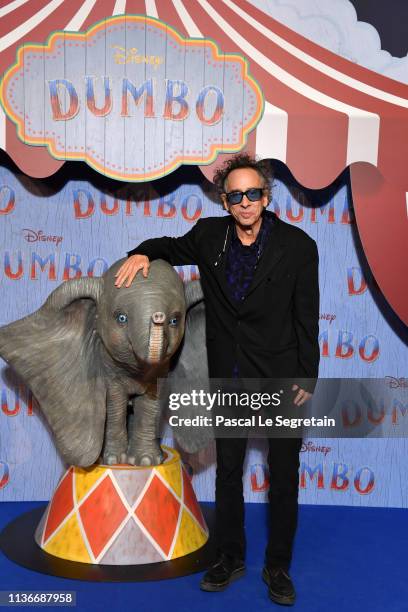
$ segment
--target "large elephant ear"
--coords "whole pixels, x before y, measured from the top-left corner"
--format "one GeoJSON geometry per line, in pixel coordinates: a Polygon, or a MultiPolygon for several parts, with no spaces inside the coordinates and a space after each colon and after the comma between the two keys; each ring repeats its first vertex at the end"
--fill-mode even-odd
{"type": "MultiPolygon", "coordinates": [[[[185,292],[187,308],[186,317],[185,334],[181,348],[175,357],[174,364],[169,373],[168,382],[168,394],[189,393],[193,390],[209,392],[209,382],[205,330],[205,312],[204,299],[200,282],[198,280],[185,283],[185,292]]],[[[196,452],[206,447],[213,438],[212,427],[198,426],[191,427],[179,425],[172,430],[176,440],[184,450],[190,453],[196,452]]],[[[208,417],[208,413],[204,406],[181,406],[177,411],[172,413],[184,418],[190,418],[204,416],[208,417]]]]}
{"type": "Polygon", "coordinates": [[[103,441],[106,406],[106,392],[101,361],[100,341],[95,331],[96,306],[102,291],[102,279],[82,278],[65,282],[52,292],[42,307],[31,315],[0,328],[0,355],[18,374],[31,389],[39,404],[55,436],[57,448],[66,462],[73,465],[86,466],[93,464],[99,456],[103,441]]]}

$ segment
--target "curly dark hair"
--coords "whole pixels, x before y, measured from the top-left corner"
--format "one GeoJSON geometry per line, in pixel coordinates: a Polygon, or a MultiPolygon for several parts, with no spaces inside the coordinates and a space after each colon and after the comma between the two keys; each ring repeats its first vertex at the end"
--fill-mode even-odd
{"type": "Polygon", "coordinates": [[[219,195],[225,192],[225,183],[229,173],[236,169],[245,168],[251,168],[257,171],[263,180],[264,182],[264,186],[267,192],[268,202],[270,202],[272,193],[271,184],[274,176],[271,164],[268,160],[258,160],[249,154],[244,152],[235,155],[225,160],[223,164],[217,170],[214,175],[213,181],[217,189],[219,195]]]}

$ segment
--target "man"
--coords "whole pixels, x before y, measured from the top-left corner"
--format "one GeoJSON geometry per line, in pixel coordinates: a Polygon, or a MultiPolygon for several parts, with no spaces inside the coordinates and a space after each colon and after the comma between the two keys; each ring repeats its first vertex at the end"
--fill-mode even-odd
{"type": "MultiPolygon", "coordinates": [[[[292,387],[294,403],[300,406],[310,398],[314,385],[311,380],[317,377],[319,360],[318,329],[319,292],[318,285],[318,254],[315,242],[303,231],[282,221],[266,208],[270,200],[270,175],[268,163],[257,161],[246,154],[239,154],[227,160],[213,178],[228,216],[202,219],[186,234],[179,238],[165,237],[146,241],[128,253],[129,258],[118,271],[116,285],[129,285],[140,269],[146,277],[150,260],[161,258],[175,265],[198,264],[206,308],[206,339],[210,378],[293,378],[305,381],[292,387]]],[[[270,474],[269,504],[270,510],[270,534],[266,551],[263,578],[268,585],[269,595],[274,602],[289,605],[295,602],[295,589],[288,573],[297,521],[299,452],[302,440],[298,438],[269,439],[268,461],[270,474]]],[[[202,579],[201,588],[208,591],[220,591],[245,572],[245,552],[244,511],[242,476],[247,439],[243,437],[238,439],[220,438],[216,440],[217,463],[216,482],[216,522],[215,533],[217,557],[202,579]]]]}

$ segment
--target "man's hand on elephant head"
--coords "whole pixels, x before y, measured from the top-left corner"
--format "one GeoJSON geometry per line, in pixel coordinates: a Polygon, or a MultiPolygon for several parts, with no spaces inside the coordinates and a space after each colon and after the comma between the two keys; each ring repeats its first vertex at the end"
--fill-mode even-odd
{"type": "Polygon", "coordinates": [[[140,255],[136,254],[129,257],[119,269],[115,275],[116,278],[115,285],[118,288],[122,286],[125,282],[125,287],[129,287],[131,284],[137,273],[141,270],[144,277],[147,278],[148,273],[150,264],[149,258],[144,255],[140,255]]]}

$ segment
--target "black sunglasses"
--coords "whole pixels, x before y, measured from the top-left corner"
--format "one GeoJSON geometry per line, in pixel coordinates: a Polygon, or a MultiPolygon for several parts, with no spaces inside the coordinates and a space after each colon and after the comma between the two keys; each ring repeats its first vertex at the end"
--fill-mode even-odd
{"type": "Polygon", "coordinates": [[[260,200],[263,194],[264,188],[250,188],[244,192],[240,191],[232,191],[228,193],[225,193],[227,203],[232,205],[241,204],[244,194],[250,202],[255,202],[260,200]]]}

